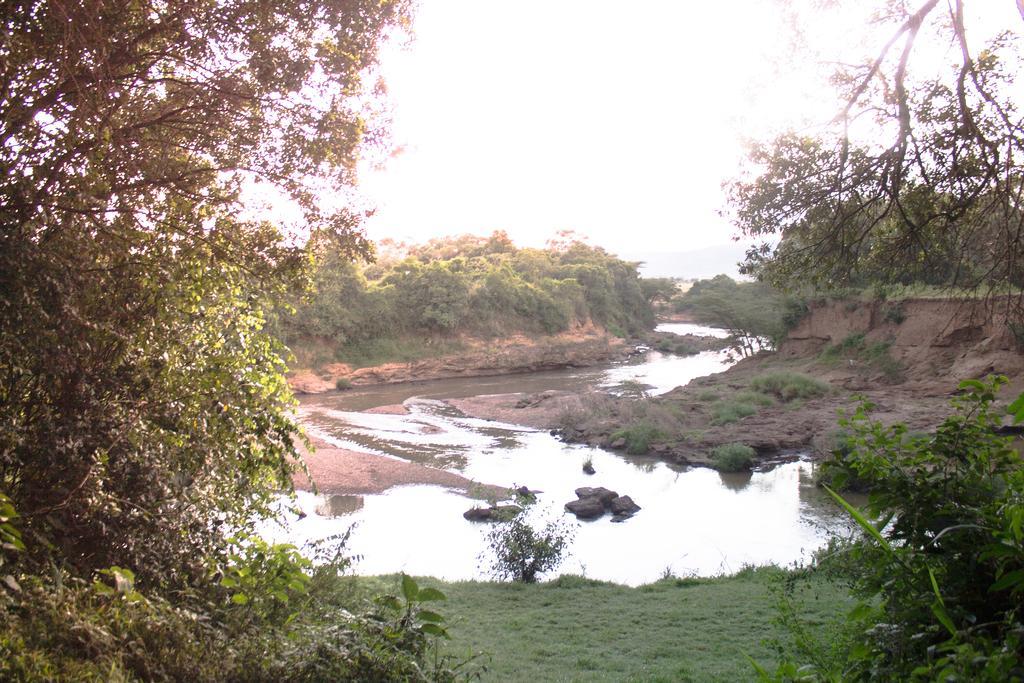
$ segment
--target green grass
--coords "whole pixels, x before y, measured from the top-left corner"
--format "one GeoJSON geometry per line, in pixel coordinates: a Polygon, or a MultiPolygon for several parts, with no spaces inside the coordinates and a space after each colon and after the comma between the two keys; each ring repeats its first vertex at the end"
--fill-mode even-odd
{"type": "Polygon", "coordinates": [[[750,469],[753,459],[756,454],[755,449],[740,443],[729,443],[717,447],[713,449],[711,457],[713,465],[716,469],[726,472],[735,472],[750,469]]]}
{"type": "Polygon", "coordinates": [[[852,334],[838,343],[825,347],[819,355],[819,360],[825,364],[834,365],[844,361],[858,361],[879,372],[892,381],[898,381],[902,379],[904,369],[902,364],[890,355],[891,343],[883,341],[868,343],[863,334],[852,334]]]}
{"type": "Polygon", "coordinates": [[[751,382],[751,388],[758,392],[775,396],[785,402],[825,395],[829,390],[828,384],[809,376],[798,373],[786,371],[778,371],[756,376],[751,382]]]}
{"type": "Polygon", "coordinates": [[[619,439],[624,439],[626,452],[633,455],[640,455],[645,454],[649,451],[651,443],[666,438],[666,432],[647,422],[640,422],[619,430],[611,434],[610,438],[613,443],[619,439]]]}
{"type": "MultiPolygon", "coordinates": [[[[667,579],[642,587],[634,588],[571,577],[534,585],[469,582],[444,583],[424,578],[419,584],[439,588],[449,599],[434,606],[446,617],[451,639],[444,644],[443,652],[456,655],[484,652],[490,655],[483,681],[751,681],[757,679],[746,655],[769,668],[774,668],[773,650],[763,641],[774,638],[786,642],[786,633],[775,623],[777,599],[771,587],[786,575],[781,569],[747,569],[732,577],[707,579],[667,579]]],[[[825,625],[839,619],[852,605],[844,590],[834,585],[816,581],[798,599],[802,616],[813,624],[825,625]]]]}
{"type": "Polygon", "coordinates": [[[454,339],[433,339],[410,337],[403,338],[381,338],[341,346],[335,352],[335,360],[346,363],[355,368],[369,367],[391,362],[409,362],[451,354],[464,350],[464,345],[454,339]]]}

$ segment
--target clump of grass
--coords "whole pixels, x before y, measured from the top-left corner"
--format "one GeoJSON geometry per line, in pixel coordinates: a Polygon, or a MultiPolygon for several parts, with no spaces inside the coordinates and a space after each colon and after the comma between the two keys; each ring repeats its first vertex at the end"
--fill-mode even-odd
{"type": "Polygon", "coordinates": [[[641,455],[649,452],[651,443],[666,438],[667,434],[662,430],[647,422],[640,422],[612,433],[610,438],[613,442],[621,439],[625,440],[626,452],[633,455],[641,455]]]}
{"type": "Polygon", "coordinates": [[[826,363],[836,363],[843,359],[861,361],[873,369],[879,371],[890,380],[899,381],[903,375],[903,365],[891,356],[891,343],[882,341],[868,344],[863,334],[852,334],[837,344],[826,347],[819,356],[819,360],[826,363]]]}
{"type": "Polygon", "coordinates": [[[701,392],[696,395],[696,399],[701,402],[710,403],[718,400],[721,398],[719,394],[713,391],[706,390],[701,392]]]}
{"type": "Polygon", "coordinates": [[[353,386],[352,382],[346,378],[338,378],[335,383],[335,388],[340,391],[344,391],[351,390],[353,386]]]}
{"type": "Polygon", "coordinates": [[[712,463],[715,468],[724,472],[736,472],[750,469],[756,452],[753,448],[741,443],[729,443],[714,448],[711,457],[712,463]]]}
{"type": "Polygon", "coordinates": [[[855,333],[848,336],[837,344],[827,346],[821,353],[819,357],[822,361],[831,362],[852,354],[857,355],[865,347],[865,335],[862,333],[855,333]]]}
{"type": "Polygon", "coordinates": [[[745,417],[755,414],[758,410],[757,406],[750,403],[740,402],[724,399],[712,405],[711,412],[712,416],[711,420],[711,424],[716,425],[721,425],[733,423],[745,417]]]}
{"type": "Polygon", "coordinates": [[[809,376],[798,373],[780,371],[765,374],[754,378],[751,383],[751,388],[761,393],[773,395],[785,402],[791,401],[795,399],[805,399],[825,395],[829,390],[828,384],[809,376]]]}

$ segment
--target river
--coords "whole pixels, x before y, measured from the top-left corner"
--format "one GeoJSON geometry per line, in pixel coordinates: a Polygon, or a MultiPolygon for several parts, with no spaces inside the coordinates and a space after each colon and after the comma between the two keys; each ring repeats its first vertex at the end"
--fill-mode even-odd
{"type": "MultiPolygon", "coordinates": [[[[570,551],[558,571],[631,585],[646,584],[668,573],[679,576],[729,573],[748,565],[794,563],[824,544],[829,532],[847,527],[845,516],[812,484],[814,464],[801,460],[750,473],[726,474],[707,469],[674,466],[654,458],[629,456],[585,445],[564,444],[546,431],[466,417],[440,400],[486,394],[600,387],[613,389],[624,381],[641,382],[652,395],[662,393],[702,375],[725,370],[733,361],[726,352],[706,352],[685,358],[652,352],[631,362],[603,367],[485,378],[439,380],[304,397],[300,407],[308,432],[335,445],[449,469],[478,482],[502,485],[525,485],[540,492],[531,513],[537,523],[562,515],[564,503],[575,498],[574,488],[601,485],[633,498],[643,509],[625,523],[612,523],[608,517],[592,522],[578,522],[568,514],[575,531],[570,551]],[[410,413],[404,415],[362,413],[369,407],[403,403],[410,413]],[[580,469],[589,457],[597,473],[588,477],[580,469]]],[[[300,491],[297,502],[306,515],[264,532],[275,540],[298,544],[353,528],[347,549],[361,558],[354,567],[359,574],[409,573],[453,580],[487,578],[484,536],[489,525],[463,520],[462,513],[476,503],[460,494],[441,487],[416,485],[393,488],[379,495],[336,497],[334,503],[348,512],[331,518],[315,513],[324,498],[300,491]]],[[[721,331],[674,323],[658,330],[721,335],[721,331]]]]}

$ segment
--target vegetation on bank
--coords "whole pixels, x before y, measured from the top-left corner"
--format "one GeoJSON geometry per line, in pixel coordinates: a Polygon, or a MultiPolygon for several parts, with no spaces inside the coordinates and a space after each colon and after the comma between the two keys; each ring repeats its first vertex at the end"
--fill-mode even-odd
{"type": "Polygon", "coordinates": [[[634,265],[580,241],[564,241],[544,249],[517,248],[502,231],[487,237],[465,236],[432,241],[424,245],[380,244],[374,262],[355,262],[343,255],[328,253],[321,259],[313,276],[314,290],[310,296],[296,301],[294,314],[280,313],[277,324],[280,336],[298,354],[300,363],[314,366],[335,360],[359,366],[427,357],[457,348],[459,335],[489,338],[517,334],[553,334],[592,322],[618,336],[637,335],[654,326],[652,301],[664,295],[659,288],[645,287],[634,265]]]}
{"type": "Polygon", "coordinates": [[[734,348],[744,356],[751,355],[761,347],[774,348],[782,341],[789,329],[797,323],[807,311],[806,303],[798,297],[787,295],[772,286],[759,282],[738,282],[724,274],[695,282],[687,291],[673,299],[672,305],[675,312],[686,313],[700,323],[728,330],[732,334],[734,348]]]}
{"type": "MultiPolygon", "coordinates": [[[[868,504],[860,511],[833,494],[862,529],[858,539],[835,539],[805,576],[848,583],[860,602],[846,614],[843,627],[824,636],[802,620],[801,608],[783,605],[783,621],[796,638],[778,668],[760,667],[762,680],[952,680],[996,682],[1024,679],[1024,487],[1024,464],[1012,438],[999,435],[1006,410],[996,410],[997,393],[1005,377],[962,381],[950,416],[931,434],[911,434],[903,424],[885,425],[870,419],[871,403],[864,402],[841,423],[846,433],[828,468],[827,480],[840,490],[849,483],[869,491],[868,504]]],[[[1023,394],[1008,407],[1015,424],[1024,421],[1023,394]]]]}

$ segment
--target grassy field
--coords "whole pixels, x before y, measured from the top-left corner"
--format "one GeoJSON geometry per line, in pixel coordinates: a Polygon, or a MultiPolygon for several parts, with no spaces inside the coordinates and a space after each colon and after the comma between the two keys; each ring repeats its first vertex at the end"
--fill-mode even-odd
{"type": "MultiPolygon", "coordinates": [[[[786,574],[780,569],[766,568],[743,571],[731,577],[707,579],[667,579],[638,589],[565,576],[553,582],[532,585],[467,582],[447,583],[424,577],[419,585],[440,588],[449,598],[436,606],[446,617],[452,638],[445,647],[449,654],[486,653],[479,661],[487,667],[483,681],[742,681],[756,678],[746,655],[765,665],[774,665],[773,651],[765,640],[786,638],[785,632],[775,622],[778,598],[774,589],[786,574]]],[[[809,622],[824,627],[843,616],[852,604],[844,591],[834,585],[816,582],[798,592],[799,608],[809,622]]]]}

